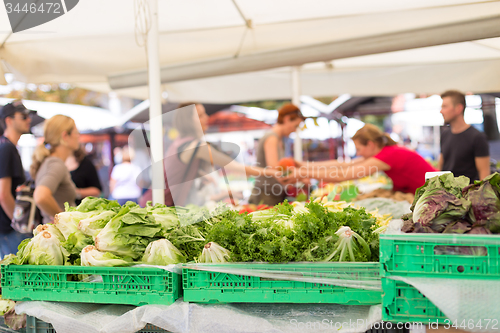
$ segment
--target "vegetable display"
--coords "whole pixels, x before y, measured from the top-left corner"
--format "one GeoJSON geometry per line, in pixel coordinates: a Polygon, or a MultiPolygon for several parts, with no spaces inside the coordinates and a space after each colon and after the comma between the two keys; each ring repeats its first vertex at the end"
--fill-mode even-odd
{"type": "Polygon", "coordinates": [[[66,207],[66,211],[55,216],[55,223],[39,226],[34,231],[34,237],[23,241],[16,256],[9,256],[4,259],[4,264],[61,265],[105,266],[127,266],[135,264],[167,265],[193,261],[206,263],[235,262],[286,262],[309,261],[378,261],[378,233],[386,227],[390,216],[369,213],[364,209],[345,202],[328,202],[326,197],[309,203],[285,203],[250,213],[234,210],[222,204],[210,213],[205,207],[171,207],[149,204],[143,208],[130,201],[121,207],[117,202],[99,198],[88,197],[77,207],[66,207]]]}
{"type": "Polygon", "coordinates": [[[210,242],[214,242],[230,252],[230,261],[239,262],[248,262],[252,261],[263,262],[322,261],[378,261],[378,234],[374,232],[379,226],[377,219],[363,208],[358,209],[345,202],[327,202],[325,197],[323,201],[319,200],[305,204],[297,203],[290,204],[286,202],[278,205],[269,210],[240,215],[230,210],[222,210],[219,215],[220,220],[211,227],[205,235],[205,239],[210,242]],[[350,242],[337,243],[343,236],[337,233],[342,227],[348,227],[359,236],[350,242]],[[352,249],[352,255],[345,256],[344,246],[348,251],[349,245],[352,249]],[[357,248],[357,242],[368,245],[357,248]]]}

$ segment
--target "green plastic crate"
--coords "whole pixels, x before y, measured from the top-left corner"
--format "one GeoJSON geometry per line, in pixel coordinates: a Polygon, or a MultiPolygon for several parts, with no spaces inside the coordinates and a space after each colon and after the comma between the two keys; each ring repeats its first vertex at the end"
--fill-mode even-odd
{"type": "Polygon", "coordinates": [[[382,317],[383,321],[400,322],[419,322],[428,323],[429,321],[433,323],[438,322],[442,324],[446,324],[446,317],[435,305],[414,287],[401,281],[398,281],[387,278],[382,278],[383,298],[383,308],[382,317]]]}
{"type": "MultiPolygon", "coordinates": [[[[187,265],[183,267],[183,293],[184,301],[202,303],[223,303],[242,302],[265,303],[333,303],[355,305],[369,305],[381,303],[382,290],[369,290],[352,288],[319,283],[303,282],[261,277],[243,274],[232,274],[220,272],[198,270],[191,268],[187,265]]],[[[337,279],[380,282],[379,269],[379,263],[294,263],[282,264],[229,263],[213,265],[204,264],[213,270],[240,269],[264,270],[272,273],[273,270],[293,272],[294,276],[312,276],[337,279]]]]}
{"type": "Polygon", "coordinates": [[[381,276],[397,275],[401,276],[408,275],[427,277],[474,278],[485,279],[500,278],[500,236],[494,235],[466,235],[444,234],[419,234],[385,235],[381,234],[380,239],[380,252],[381,276]]]}
{"type": "Polygon", "coordinates": [[[65,266],[8,265],[1,265],[2,281],[2,297],[18,301],[25,301],[29,300],[112,304],[129,304],[139,306],[149,304],[171,304],[181,296],[182,287],[181,275],[157,268],[127,267],[99,267],[65,266]],[[74,281],[77,275],[100,277],[96,282],[90,282],[74,281]]]}
{"type": "MultiPolygon", "coordinates": [[[[56,332],[52,325],[41,320],[35,317],[27,316],[26,333],[56,333],[56,332]]],[[[162,333],[169,332],[156,326],[148,324],[142,329],[136,333],[162,333]]]]}

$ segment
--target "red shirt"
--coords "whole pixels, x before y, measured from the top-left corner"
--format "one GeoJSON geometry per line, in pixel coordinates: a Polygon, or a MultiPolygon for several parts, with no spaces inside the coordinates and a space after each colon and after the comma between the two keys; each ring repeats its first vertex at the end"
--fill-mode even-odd
{"type": "Polygon", "coordinates": [[[385,172],[389,178],[391,178],[393,182],[393,191],[399,191],[413,193],[425,183],[425,173],[430,172],[437,171],[417,153],[406,148],[396,145],[384,147],[378,154],[373,157],[389,165],[390,169],[385,172]]]}

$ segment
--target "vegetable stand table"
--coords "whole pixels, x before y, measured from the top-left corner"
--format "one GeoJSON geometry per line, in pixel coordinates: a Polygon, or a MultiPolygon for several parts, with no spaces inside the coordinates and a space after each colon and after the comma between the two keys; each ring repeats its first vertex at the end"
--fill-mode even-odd
{"type": "Polygon", "coordinates": [[[161,305],[149,305],[138,307],[114,305],[101,305],[86,303],[48,302],[23,302],[17,305],[16,310],[44,321],[51,324],[58,333],[131,333],[141,330],[148,323],[167,331],[192,333],[203,332],[231,333],[244,332],[298,332],[302,333],[313,332],[365,332],[373,324],[381,321],[381,305],[361,306],[330,304],[254,304],[250,303],[224,304],[202,304],[188,303],[179,299],[173,304],[169,306],[161,305]]]}

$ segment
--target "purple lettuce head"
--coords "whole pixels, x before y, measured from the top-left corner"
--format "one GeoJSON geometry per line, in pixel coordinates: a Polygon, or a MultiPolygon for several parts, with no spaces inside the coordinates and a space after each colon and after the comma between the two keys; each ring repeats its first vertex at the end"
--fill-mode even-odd
{"type": "Polygon", "coordinates": [[[470,218],[473,222],[473,226],[484,226],[493,233],[500,233],[500,201],[499,197],[500,183],[500,174],[496,173],[489,176],[482,181],[476,181],[475,184],[470,185],[463,190],[464,196],[471,202],[472,206],[470,213],[470,218]]]}
{"type": "Polygon", "coordinates": [[[427,191],[421,195],[415,205],[413,213],[413,222],[422,224],[422,227],[429,227],[437,232],[443,232],[447,225],[457,220],[463,219],[468,214],[471,204],[469,201],[463,198],[459,198],[443,189],[434,188],[427,191]]]}
{"type": "Polygon", "coordinates": [[[463,188],[469,185],[470,181],[468,177],[463,176],[455,177],[450,172],[445,174],[428,179],[423,186],[417,189],[415,193],[415,197],[410,210],[414,211],[416,205],[420,198],[427,192],[433,189],[439,189],[444,190],[454,196],[458,198],[463,198],[462,192],[463,188]]]}

